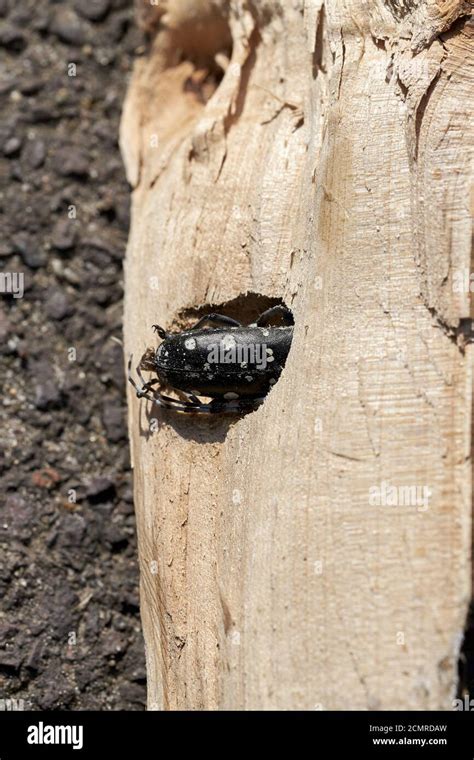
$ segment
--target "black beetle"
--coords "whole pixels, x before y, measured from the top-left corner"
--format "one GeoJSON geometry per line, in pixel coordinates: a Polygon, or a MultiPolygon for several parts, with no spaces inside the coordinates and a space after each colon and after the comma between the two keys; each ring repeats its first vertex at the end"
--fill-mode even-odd
{"type": "Polygon", "coordinates": [[[285,306],[277,305],[263,312],[254,324],[245,327],[235,319],[214,313],[203,316],[193,327],[178,333],[168,333],[158,325],[152,325],[154,329],[163,340],[157,349],[147,349],[136,370],[140,385],[131,376],[132,355],[128,364],[128,379],[135,389],[138,398],[144,397],[165,408],[192,413],[242,413],[258,406],[279,377],[288,355],[293,337],[293,316],[285,306]],[[180,398],[172,398],[153,388],[156,384],[172,388],[180,398]],[[147,382],[142,375],[142,370],[155,372],[158,376],[147,382]],[[206,396],[213,400],[209,403],[203,403],[198,396],[206,396]],[[272,324],[279,317],[283,326],[272,324]]]}

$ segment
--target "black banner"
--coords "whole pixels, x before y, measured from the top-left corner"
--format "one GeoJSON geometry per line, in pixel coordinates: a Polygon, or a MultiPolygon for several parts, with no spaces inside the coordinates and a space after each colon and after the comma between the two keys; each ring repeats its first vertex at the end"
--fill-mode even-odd
{"type": "Polygon", "coordinates": [[[228,750],[256,751],[256,741],[267,751],[274,747],[283,752],[289,741],[294,756],[300,746],[303,751],[326,758],[332,752],[349,757],[356,753],[371,757],[456,758],[471,760],[474,756],[474,718],[470,711],[446,712],[249,712],[55,712],[47,713],[16,710],[11,708],[0,712],[0,760],[14,760],[25,757],[95,757],[99,751],[107,751],[115,756],[140,758],[144,754],[158,757],[179,750],[179,754],[189,747],[193,753],[200,751],[227,754],[228,750]],[[170,745],[170,741],[174,742],[175,750],[170,745]]]}

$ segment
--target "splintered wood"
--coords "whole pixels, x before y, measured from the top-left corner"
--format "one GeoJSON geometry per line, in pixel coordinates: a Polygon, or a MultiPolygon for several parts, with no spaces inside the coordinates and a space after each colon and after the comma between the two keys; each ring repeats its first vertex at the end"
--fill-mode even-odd
{"type": "Polygon", "coordinates": [[[247,292],[283,298],[296,317],[293,344],[283,375],[260,409],[231,424],[224,418],[200,419],[162,411],[129,393],[131,438],[140,557],[142,613],[147,655],[150,709],[451,709],[457,683],[457,664],[470,594],[471,493],[471,345],[465,336],[470,310],[469,285],[471,229],[473,30],[466,17],[468,3],[436,0],[319,0],[244,2],[169,0],[150,18],[150,50],[137,61],[124,109],[120,142],[133,194],[132,226],[126,261],[125,353],[139,359],[147,347],[158,345],[151,324],[172,328],[183,309],[225,302],[247,292]]]}

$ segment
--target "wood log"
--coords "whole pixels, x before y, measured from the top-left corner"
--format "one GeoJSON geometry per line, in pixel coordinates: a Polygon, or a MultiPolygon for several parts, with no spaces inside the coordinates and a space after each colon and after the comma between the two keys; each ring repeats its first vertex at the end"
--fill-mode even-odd
{"type": "Polygon", "coordinates": [[[472,347],[470,343],[470,193],[472,147],[473,29],[468,20],[469,4],[460,0],[292,0],[166,0],[139,6],[150,35],[150,49],[137,61],[122,115],[121,146],[133,193],[131,230],[126,260],[125,353],[137,362],[147,347],[158,345],[151,324],[179,331],[211,307],[250,321],[267,305],[283,299],[296,318],[293,344],[282,376],[258,410],[239,418],[182,415],[136,399],[129,387],[130,428],[141,573],[141,599],[148,672],[149,709],[451,709],[457,682],[457,663],[470,595],[472,347]]]}

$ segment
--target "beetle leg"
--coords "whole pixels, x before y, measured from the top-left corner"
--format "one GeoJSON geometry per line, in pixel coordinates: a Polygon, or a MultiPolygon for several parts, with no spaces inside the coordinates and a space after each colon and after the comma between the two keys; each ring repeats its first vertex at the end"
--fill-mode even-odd
{"type": "MultiPolygon", "coordinates": [[[[211,415],[226,413],[231,414],[242,414],[243,412],[252,410],[264,400],[263,397],[250,400],[247,402],[243,401],[235,402],[225,402],[218,400],[214,400],[208,404],[197,404],[182,402],[176,400],[158,393],[153,400],[159,405],[167,409],[171,409],[175,411],[187,413],[211,415]]],[[[146,398],[150,398],[147,394],[146,398]]]]}
{"type": "Polygon", "coordinates": [[[247,411],[254,409],[263,402],[264,397],[258,397],[253,399],[234,401],[226,401],[219,399],[215,399],[206,404],[202,403],[194,396],[198,404],[182,402],[175,400],[158,392],[156,401],[166,408],[189,413],[210,415],[226,413],[229,414],[241,414],[247,411]]]}
{"type": "Polygon", "coordinates": [[[178,404],[181,406],[199,406],[199,403],[194,405],[187,401],[181,401],[175,398],[171,398],[171,396],[165,396],[165,394],[160,391],[156,391],[155,398],[157,397],[163,400],[167,404],[178,404]]]}
{"type": "Polygon", "coordinates": [[[151,390],[152,390],[153,386],[160,382],[158,378],[155,378],[145,383],[142,387],[142,392],[147,392],[151,390]]]}
{"type": "Polygon", "coordinates": [[[146,381],[144,378],[142,373],[140,363],[136,368],[136,372],[141,384],[143,390],[149,390],[149,387],[157,382],[159,382],[158,378],[154,378],[154,379],[150,381],[146,381]]]}
{"type": "Polygon", "coordinates": [[[201,405],[195,405],[190,402],[182,401],[175,399],[158,392],[153,399],[157,404],[164,407],[164,408],[171,409],[178,411],[189,412],[196,412],[200,411],[201,405]]]}
{"type": "Polygon", "coordinates": [[[139,386],[133,377],[132,378],[131,370],[133,358],[132,354],[129,359],[128,366],[128,379],[134,388],[136,392],[137,397],[140,398],[144,397],[150,400],[154,400],[152,396],[148,395],[148,391],[152,388],[153,385],[159,382],[159,378],[154,378],[151,380],[146,382],[144,379],[139,367],[137,367],[137,374],[139,378],[141,384],[139,386]]]}
{"type": "MultiPolygon", "coordinates": [[[[194,396],[198,403],[180,401],[164,395],[159,392],[152,398],[148,395],[145,397],[155,401],[158,405],[164,408],[179,412],[199,414],[218,414],[226,411],[227,403],[215,400],[209,404],[203,404],[194,396]]],[[[236,407],[227,409],[228,411],[237,412],[241,411],[236,407]]]]}
{"type": "Polygon", "coordinates": [[[151,401],[155,401],[155,397],[148,393],[148,389],[142,386],[138,386],[134,379],[133,379],[129,373],[128,377],[129,381],[135,389],[137,398],[145,398],[151,401]]]}
{"type": "Polygon", "coordinates": [[[280,315],[283,321],[289,326],[294,325],[294,319],[291,311],[281,304],[275,306],[268,309],[261,314],[256,323],[257,326],[267,326],[272,320],[274,316],[280,315]]]}
{"type": "Polygon", "coordinates": [[[210,404],[201,406],[201,410],[205,413],[214,414],[220,414],[224,413],[233,414],[241,414],[247,411],[254,409],[262,403],[265,397],[259,397],[254,399],[231,401],[213,400],[210,404]]]}
{"type": "Polygon", "coordinates": [[[147,393],[142,395],[143,397],[160,407],[167,409],[171,409],[179,411],[189,411],[186,404],[165,396],[158,392],[153,395],[147,393]]]}
{"type": "Polygon", "coordinates": [[[185,393],[188,398],[192,403],[197,404],[202,406],[203,405],[199,398],[193,393],[191,392],[185,392],[185,393]]]}
{"type": "Polygon", "coordinates": [[[186,391],[174,388],[174,392],[178,395],[181,400],[185,402],[190,402],[196,405],[202,405],[202,403],[196,395],[191,392],[186,391]]]}
{"type": "Polygon", "coordinates": [[[138,398],[144,398],[163,408],[181,412],[200,414],[241,413],[257,406],[265,399],[262,397],[253,399],[234,401],[230,402],[216,399],[207,404],[203,404],[195,394],[189,392],[181,391],[179,393],[187,397],[187,401],[178,400],[165,395],[159,391],[153,391],[152,386],[160,382],[158,377],[146,382],[138,366],[136,372],[140,382],[140,386],[132,376],[131,372],[133,357],[131,354],[128,364],[128,379],[134,388],[138,398]]]}
{"type": "Polygon", "coordinates": [[[238,327],[242,326],[240,322],[232,318],[222,315],[216,313],[212,313],[203,316],[196,324],[189,329],[193,330],[198,329],[203,325],[208,322],[212,324],[219,323],[230,326],[238,327]]]}
{"type": "Polygon", "coordinates": [[[224,413],[233,414],[239,414],[254,409],[262,403],[265,397],[259,397],[259,398],[235,401],[224,401],[220,399],[215,399],[208,404],[202,404],[197,409],[193,409],[196,413],[209,414],[220,414],[224,413]]]}
{"type": "Polygon", "coordinates": [[[154,332],[158,333],[159,337],[163,339],[164,340],[170,337],[170,333],[169,333],[163,329],[160,325],[155,324],[151,326],[154,332]]]}
{"type": "Polygon", "coordinates": [[[136,369],[137,374],[141,384],[140,392],[142,396],[150,390],[151,390],[153,386],[160,382],[159,378],[153,378],[149,381],[145,381],[139,364],[136,369]]]}
{"type": "Polygon", "coordinates": [[[141,385],[141,390],[146,392],[150,390],[155,385],[159,383],[160,381],[158,377],[153,378],[147,381],[146,382],[143,376],[139,365],[136,369],[137,374],[139,378],[141,385]]]}
{"type": "Polygon", "coordinates": [[[130,377],[130,381],[136,390],[138,398],[144,398],[161,407],[167,409],[172,409],[178,411],[184,411],[186,412],[195,411],[199,409],[184,401],[184,403],[170,397],[165,396],[159,392],[148,392],[146,385],[139,388],[133,379],[130,377]]]}
{"type": "Polygon", "coordinates": [[[140,397],[141,389],[137,384],[133,377],[132,378],[131,369],[132,365],[133,355],[130,355],[128,363],[128,379],[134,388],[138,397],[140,397]]]}

